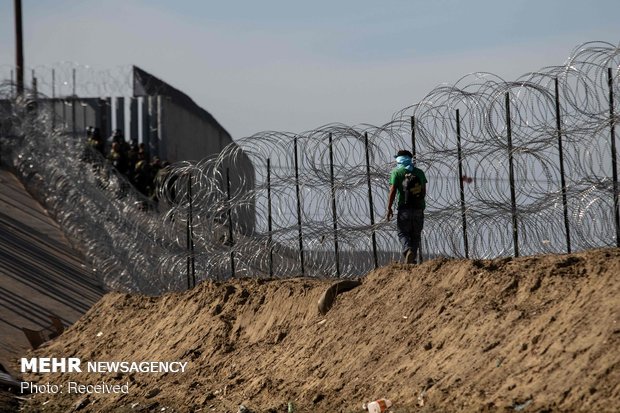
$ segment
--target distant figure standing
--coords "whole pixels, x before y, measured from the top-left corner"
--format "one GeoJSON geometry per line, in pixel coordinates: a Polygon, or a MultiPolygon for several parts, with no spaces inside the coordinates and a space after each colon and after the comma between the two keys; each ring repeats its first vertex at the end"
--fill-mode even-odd
{"type": "Polygon", "coordinates": [[[87,143],[92,150],[99,152],[103,157],[105,152],[105,143],[100,131],[99,128],[93,127],[87,127],[87,143]]]}
{"type": "Polygon", "coordinates": [[[393,213],[393,202],[398,194],[397,211],[397,233],[402,246],[403,257],[406,264],[416,263],[421,240],[421,234],[423,227],[427,178],[422,170],[414,166],[411,152],[407,150],[399,150],[394,157],[397,165],[391,172],[389,181],[390,187],[387,210],[387,221],[391,220],[393,213]]]}
{"type": "Polygon", "coordinates": [[[122,149],[121,144],[115,141],[112,145],[110,152],[108,155],[108,159],[110,162],[116,169],[120,173],[125,175],[128,171],[128,163],[126,153],[122,149]]]}
{"type": "Polygon", "coordinates": [[[148,161],[144,152],[140,152],[136,155],[138,156],[138,160],[135,165],[134,170],[134,183],[136,187],[141,193],[147,197],[152,196],[153,192],[153,173],[152,168],[148,161]]]}

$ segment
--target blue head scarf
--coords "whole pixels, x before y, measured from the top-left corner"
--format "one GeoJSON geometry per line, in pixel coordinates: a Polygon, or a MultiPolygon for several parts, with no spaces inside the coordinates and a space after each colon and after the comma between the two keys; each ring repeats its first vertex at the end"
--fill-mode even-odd
{"type": "Polygon", "coordinates": [[[396,157],[396,161],[399,166],[403,166],[406,169],[411,172],[413,171],[414,165],[413,161],[411,157],[405,155],[401,155],[396,157]]]}

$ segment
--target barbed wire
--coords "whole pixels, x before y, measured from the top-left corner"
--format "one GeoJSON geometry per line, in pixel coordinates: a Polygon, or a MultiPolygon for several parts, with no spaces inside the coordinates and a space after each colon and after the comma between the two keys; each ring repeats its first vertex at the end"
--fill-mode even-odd
{"type": "MultiPolygon", "coordinates": [[[[563,193],[568,201],[566,208],[573,251],[615,244],[614,201],[610,125],[617,123],[620,99],[615,99],[612,118],[609,103],[609,69],[613,95],[620,95],[620,48],[609,43],[593,42],[576,47],[564,65],[529,73],[512,82],[487,73],[468,74],[452,86],[437,86],[419,103],[400,110],[382,126],[330,124],[302,133],[265,131],[234,142],[215,157],[172,165],[158,187],[158,205],[144,198],[103,160],[83,163],[83,143],[68,138],[66,131],[52,127],[49,111],[32,111],[25,100],[2,106],[2,149],[21,176],[34,187],[68,233],[78,241],[111,289],[153,293],[187,287],[190,267],[194,265],[197,281],[235,276],[358,276],[375,267],[401,258],[394,223],[385,221],[389,175],[397,149],[412,149],[412,133],[415,137],[415,162],[429,177],[426,217],[422,246],[424,255],[481,258],[514,254],[513,216],[516,220],[520,254],[557,253],[567,251],[563,193]],[[555,88],[557,78],[566,187],[561,185],[555,88]],[[463,230],[464,218],[467,224],[467,247],[463,230]],[[511,158],[514,171],[513,182],[509,173],[511,158]],[[457,109],[461,142],[457,137],[457,109]],[[510,119],[511,143],[507,138],[510,119]],[[511,196],[511,182],[514,189],[514,205],[511,196]]],[[[104,94],[94,81],[87,94],[105,95],[128,82],[124,75],[117,81],[104,82],[104,94]]],[[[13,87],[7,83],[0,88],[1,96],[12,97],[13,87]]]]}
{"type": "MultiPolygon", "coordinates": [[[[159,264],[156,258],[161,251],[174,251],[175,246],[161,236],[163,229],[160,217],[155,205],[132,187],[125,176],[117,172],[104,157],[94,151],[87,153],[84,139],[75,140],[71,133],[59,127],[52,127],[52,112],[30,100],[17,99],[0,105],[2,162],[11,166],[27,186],[54,216],[60,226],[74,243],[86,256],[108,288],[115,290],[140,292],[154,294],[171,289],[178,289],[183,274],[160,274],[157,269],[159,264]]],[[[2,84],[0,92],[5,97],[12,85],[2,84]]]]}
{"type": "MultiPolygon", "coordinates": [[[[196,228],[198,238],[207,240],[203,248],[218,245],[204,256],[212,274],[230,274],[231,251],[237,259],[236,272],[249,275],[273,272],[289,275],[300,275],[299,234],[306,257],[305,272],[314,275],[335,275],[337,268],[335,245],[338,241],[342,276],[356,275],[373,268],[372,234],[376,236],[381,264],[401,257],[393,223],[385,222],[389,172],[393,166],[393,154],[400,148],[411,148],[411,116],[415,119],[416,162],[430,177],[423,245],[426,254],[465,257],[460,181],[464,180],[465,217],[468,224],[468,256],[483,258],[511,255],[514,251],[509,171],[509,154],[513,157],[516,212],[521,254],[565,252],[567,247],[559,159],[555,80],[558,84],[568,217],[573,250],[615,245],[610,123],[618,119],[610,119],[608,69],[612,71],[613,93],[619,94],[620,49],[610,43],[594,42],[577,47],[563,66],[545,68],[509,82],[487,73],[475,73],[462,78],[453,86],[436,87],[419,103],[396,113],[391,121],[382,126],[328,125],[303,133],[262,132],[236,142],[214,158],[192,166],[194,175],[202,174],[203,188],[214,198],[201,204],[201,216],[223,216],[223,211],[232,210],[232,227],[243,221],[242,205],[256,205],[256,230],[252,237],[243,237],[227,248],[208,239],[217,230],[213,227],[196,228]],[[257,177],[253,191],[244,191],[240,184],[227,200],[222,173],[227,167],[232,171],[242,156],[250,156],[257,177]],[[459,110],[463,166],[466,176],[459,176],[456,114],[459,110]],[[285,247],[277,264],[269,263],[267,250],[285,247]],[[364,136],[368,136],[370,191],[374,202],[370,207],[364,136]],[[512,146],[508,146],[506,106],[506,95],[509,99],[512,146]],[[332,139],[334,177],[330,176],[329,135],[332,139]],[[298,222],[296,184],[300,192],[301,233],[298,222]],[[268,201],[272,203],[272,232],[268,231],[268,201]],[[332,192],[335,196],[337,231],[333,227],[332,192]],[[299,181],[295,177],[295,140],[297,144],[299,181]],[[270,163],[270,182],[266,182],[268,159],[270,163]],[[371,225],[371,207],[376,221],[371,225]]],[[[172,207],[180,217],[188,214],[183,204],[172,207]]],[[[180,167],[171,176],[188,173],[186,167],[180,167]]],[[[185,198],[182,188],[175,195],[185,198]]],[[[196,192],[195,197],[207,197],[196,192]]]]}
{"type": "MultiPolygon", "coordinates": [[[[51,64],[29,67],[24,74],[24,81],[31,93],[35,92],[44,96],[58,98],[65,98],[73,96],[90,97],[131,96],[133,92],[133,68],[130,64],[107,69],[99,69],[92,66],[69,61],[62,61],[51,64]]],[[[8,80],[15,79],[14,67],[10,65],[0,65],[0,78],[8,80]]],[[[15,96],[14,84],[8,83],[4,97],[15,96]]]]}

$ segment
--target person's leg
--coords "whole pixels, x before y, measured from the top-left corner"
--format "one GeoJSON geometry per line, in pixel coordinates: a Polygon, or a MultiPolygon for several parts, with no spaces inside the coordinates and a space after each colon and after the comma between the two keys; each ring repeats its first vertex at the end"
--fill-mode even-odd
{"type": "Polygon", "coordinates": [[[424,210],[413,210],[411,213],[411,231],[410,235],[411,243],[410,242],[413,258],[413,262],[417,262],[418,251],[420,246],[421,240],[421,234],[423,229],[424,223],[424,210]]]}
{"type": "Polygon", "coordinates": [[[412,229],[412,210],[402,209],[404,210],[398,210],[397,215],[397,232],[402,248],[402,252],[405,258],[407,258],[408,253],[411,254],[412,246],[412,229]]]}

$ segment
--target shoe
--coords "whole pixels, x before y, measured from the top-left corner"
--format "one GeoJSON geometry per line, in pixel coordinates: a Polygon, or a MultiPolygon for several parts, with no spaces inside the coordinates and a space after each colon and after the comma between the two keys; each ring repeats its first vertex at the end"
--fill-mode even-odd
{"type": "Polygon", "coordinates": [[[412,250],[411,251],[410,249],[406,251],[405,256],[405,263],[408,264],[414,264],[415,262],[415,257],[412,250]]]}

